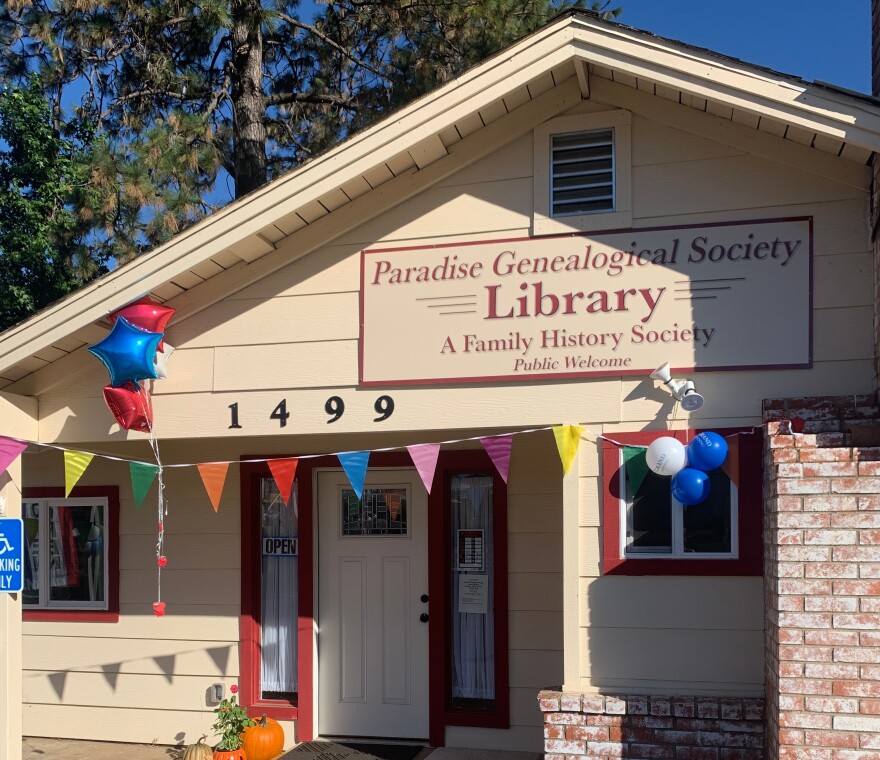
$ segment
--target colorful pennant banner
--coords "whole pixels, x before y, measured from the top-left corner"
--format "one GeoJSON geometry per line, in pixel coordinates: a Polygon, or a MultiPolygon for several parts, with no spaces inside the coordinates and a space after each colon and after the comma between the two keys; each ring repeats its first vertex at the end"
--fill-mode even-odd
{"type": "Polygon", "coordinates": [[[80,479],[95,455],[90,453],[69,450],[64,452],[65,486],[65,498],[69,496],[72,490],[80,479]]]}
{"type": "Polygon", "coordinates": [[[370,451],[358,451],[356,452],[348,452],[338,453],[337,457],[345,472],[359,501],[362,497],[370,451]]]}
{"type": "Polygon", "coordinates": [[[8,468],[27,447],[28,443],[6,437],[0,436],[0,474],[4,473],[8,468]]]}
{"type": "Polygon", "coordinates": [[[284,458],[271,460],[267,463],[285,505],[289,505],[294,480],[298,462],[298,458],[284,458]]]}
{"type": "Polygon", "coordinates": [[[159,466],[140,462],[130,462],[129,465],[131,480],[136,509],[140,507],[159,471],[159,466]]]}
{"type": "Polygon", "coordinates": [[[627,481],[629,482],[631,495],[635,496],[638,492],[649,470],[646,458],[646,447],[622,446],[624,463],[627,481]]]}
{"type": "Polygon", "coordinates": [[[576,426],[569,425],[565,426],[557,426],[553,427],[553,431],[563,468],[564,475],[567,475],[578,451],[581,437],[584,430],[584,426],[576,426]]]}
{"type": "Polygon", "coordinates": [[[229,465],[227,462],[203,463],[197,465],[198,470],[215,512],[219,511],[219,505],[229,465]]]}
{"type": "Polygon", "coordinates": [[[406,447],[425,487],[430,495],[441,446],[442,445],[435,443],[428,443],[426,444],[411,445],[406,447]]]}
{"type": "Polygon", "coordinates": [[[507,434],[498,436],[480,437],[480,441],[505,483],[508,481],[513,434],[507,434]]]}

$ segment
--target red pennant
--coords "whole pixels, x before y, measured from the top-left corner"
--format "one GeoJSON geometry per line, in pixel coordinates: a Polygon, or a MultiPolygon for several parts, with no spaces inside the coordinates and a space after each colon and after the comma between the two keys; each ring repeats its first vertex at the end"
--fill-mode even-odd
{"type": "Polygon", "coordinates": [[[285,505],[289,504],[293,484],[298,463],[298,459],[294,458],[268,460],[268,465],[271,473],[278,487],[281,496],[285,505]]]}

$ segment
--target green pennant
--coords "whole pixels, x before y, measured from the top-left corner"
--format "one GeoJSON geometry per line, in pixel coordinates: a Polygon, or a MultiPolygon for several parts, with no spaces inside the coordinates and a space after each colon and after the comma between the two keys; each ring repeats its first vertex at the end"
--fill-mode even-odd
{"type": "Polygon", "coordinates": [[[159,470],[158,466],[141,462],[129,462],[130,474],[135,503],[135,507],[139,508],[147,494],[159,470]]]}
{"type": "Polygon", "coordinates": [[[635,496],[642,484],[648,472],[648,466],[646,460],[646,448],[642,447],[624,446],[623,449],[624,465],[626,470],[626,477],[630,487],[630,495],[635,496]]]}

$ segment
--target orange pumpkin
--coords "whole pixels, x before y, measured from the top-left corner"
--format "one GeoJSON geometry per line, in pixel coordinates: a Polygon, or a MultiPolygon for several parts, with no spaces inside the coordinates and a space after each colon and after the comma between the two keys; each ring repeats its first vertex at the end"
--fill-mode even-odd
{"type": "Polygon", "coordinates": [[[242,747],[246,753],[248,760],[272,760],[282,753],[284,745],[284,734],[283,729],[277,721],[263,714],[262,718],[256,721],[255,725],[244,728],[242,736],[242,747]]]}
{"type": "Polygon", "coordinates": [[[213,760],[248,760],[248,757],[246,753],[243,749],[229,750],[221,750],[215,749],[213,755],[213,760]]]}

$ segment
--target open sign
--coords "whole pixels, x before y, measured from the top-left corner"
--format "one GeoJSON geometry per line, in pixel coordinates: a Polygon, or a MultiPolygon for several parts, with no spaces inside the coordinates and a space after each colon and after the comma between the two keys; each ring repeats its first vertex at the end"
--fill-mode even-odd
{"type": "Polygon", "coordinates": [[[298,539],[294,537],[269,537],[263,539],[263,556],[282,557],[282,556],[293,557],[298,556],[298,539]]]}

